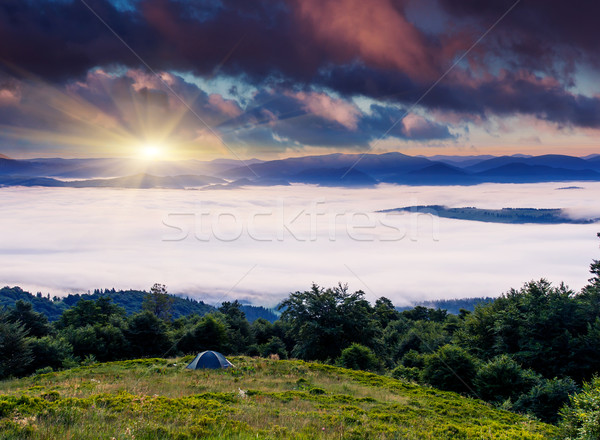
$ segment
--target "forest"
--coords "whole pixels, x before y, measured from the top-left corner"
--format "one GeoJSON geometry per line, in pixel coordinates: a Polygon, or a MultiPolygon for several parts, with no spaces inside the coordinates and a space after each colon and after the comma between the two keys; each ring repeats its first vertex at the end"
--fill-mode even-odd
{"type": "Polygon", "coordinates": [[[326,288],[313,284],[308,290],[293,292],[279,304],[280,318],[274,322],[261,318],[249,322],[239,301],[223,302],[219,308],[177,317],[173,313],[174,298],[163,285],[156,284],[145,294],[141,311],[128,315],[124,307],[114,303],[108,294],[89,299],[80,299],[72,306],[64,309],[57,320],[50,322],[45,314],[34,310],[32,303],[21,299],[0,311],[0,378],[34,375],[99,362],[150,357],[166,357],[197,353],[209,349],[227,354],[316,361],[351,369],[370,371],[484,400],[497,407],[560,426],[566,438],[597,438],[600,433],[600,317],[600,261],[595,260],[590,265],[591,279],[581,291],[575,292],[563,284],[556,286],[543,279],[529,282],[519,289],[512,289],[494,300],[480,302],[472,312],[462,308],[456,315],[443,309],[418,306],[402,311],[397,310],[389,299],[383,297],[370,304],[363,291],[352,292],[343,284],[326,288]]]}

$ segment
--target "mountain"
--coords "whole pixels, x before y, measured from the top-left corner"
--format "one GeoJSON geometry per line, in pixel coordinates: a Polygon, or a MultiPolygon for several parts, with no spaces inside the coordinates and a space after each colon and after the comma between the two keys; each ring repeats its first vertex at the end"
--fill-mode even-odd
{"type": "Polygon", "coordinates": [[[1,154],[0,155],[0,159],[12,160],[11,159],[11,158],[5,155],[1,154]]]}
{"type": "MultiPolygon", "coordinates": [[[[74,159],[48,158],[25,160],[13,160],[0,158],[0,175],[8,175],[52,177],[75,179],[110,178],[141,174],[149,174],[162,177],[178,175],[216,175],[225,170],[241,165],[241,161],[228,159],[218,159],[211,161],[185,160],[173,161],[145,161],[136,159],[120,158],[74,159]]],[[[251,159],[243,162],[250,165],[263,162],[257,159],[251,159]]]]}
{"type": "Polygon", "coordinates": [[[0,175],[0,186],[51,187],[92,188],[137,188],[141,189],[158,188],[181,189],[188,187],[203,187],[208,185],[225,183],[225,181],[219,178],[209,176],[187,175],[162,177],[145,174],[121,177],[116,178],[83,180],[64,181],[56,179],[44,177],[10,176],[4,176],[0,175]]]}
{"type": "MultiPolygon", "coordinates": [[[[70,294],[62,298],[46,296],[40,294],[34,295],[17,287],[5,287],[0,289],[0,307],[13,307],[16,301],[23,300],[32,303],[34,310],[47,316],[50,321],[56,321],[64,311],[73,306],[80,300],[96,300],[101,297],[110,297],[114,303],[124,308],[128,316],[141,311],[146,292],[133,290],[121,291],[115,291],[114,289],[98,290],[90,294],[70,294]]],[[[172,307],[172,314],[174,319],[192,314],[204,315],[216,309],[212,306],[200,301],[173,295],[174,301],[172,307]]],[[[273,323],[279,316],[271,310],[260,306],[242,305],[242,309],[251,322],[261,317],[273,323]]]]}
{"type": "Polygon", "coordinates": [[[356,169],[338,168],[336,169],[322,168],[316,169],[307,169],[289,177],[290,181],[295,183],[316,184],[321,186],[360,187],[376,185],[378,182],[372,177],[356,169]]]}
{"type": "Polygon", "coordinates": [[[596,169],[599,167],[600,167],[600,156],[596,156],[585,160],[590,164],[596,169]]]}
{"type": "Polygon", "coordinates": [[[589,161],[581,158],[563,155],[541,155],[543,156],[527,157],[503,156],[486,160],[466,168],[469,172],[477,173],[489,170],[511,164],[523,164],[531,166],[541,166],[564,169],[577,170],[585,170],[593,167],[589,161]]]}
{"type": "Polygon", "coordinates": [[[409,306],[397,307],[395,308],[400,312],[413,309],[418,306],[433,309],[437,309],[446,310],[448,313],[458,315],[461,309],[472,312],[477,305],[483,305],[494,301],[494,299],[490,297],[476,297],[474,298],[462,298],[458,299],[436,300],[419,301],[409,306]]]}
{"type": "Polygon", "coordinates": [[[470,185],[488,182],[507,183],[526,183],[560,181],[600,181],[600,156],[593,156],[587,159],[563,155],[526,156],[522,155],[491,157],[486,155],[474,156],[433,156],[428,158],[397,153],[373,154],[335,154],[299,157],[267,161],[251,159],[241,166],[239,161],[230,159],[219,159],[207,162],[193,160],[148,162],[131,159],[50,159],[16,160],[0,158],[0,186],[14,186],[132,188],[201,188],[205,190],[231,189],[243,186],[270,186],[300,183],[342,187],[371,186],[380,182],[410,185],[470,185]]]}
{"type": "Polygon", "coordinates": [[[474,165],[484,161],[496,157],[492,155],[473,155],[461,156],[439,155],[435,155],[433,156],[416,156],[419,157],[425,157],[431,161],[444,163],[458,167],[462,168],[474,165]]]}
{"type": "Polygon", "coordinates": [[[288,178],[309,170],[330,169],[355,169],[376,179],[381,179],[386,176],[419,169],[434,163],[424,157],[415,157],[397,153],[373,154],[339,154],[290,158],[270,161],[243,167],[235,167],[218,175],[227,179],[266,177],[277,177],[288,178]]]}
{"type": "Polygon", "coordinates": [[[458,184],[462,185],[479,183],[473,176],[466,172],[453,166],[443,163],[435,163],[424,168],[385,178],[384,182],[391,183],[414,185],[454,185],[458,184]]]}
{"type": "Polygon", "coordinates": [[[481,182],[510,183],[530,183],[541,182],[564,181],[600,181],[600,173],[587,169],[578,170],[536,165],[530,165],[523,163],[511,163],[500,166],[474,174],[481,182]]]}
{"type": "Polygon", "coordinates": [[[78,188],[98,187],[111,188],[166,188],[179,189],[187,187],[198,187],[225,182],[221,179],[208,176],[187,175],[162,177],[145,174],[108,179],[102,179],[75,181],[65,182],[66,186],[78,188]]]}
{"type": "Polygon", "coordinates": [[[55,179],[43,177],[11,176],[13,175],[0,175],[0,187],[22,186],[27,187],[64,187],[68,186],[65,182],[55,179]]]}

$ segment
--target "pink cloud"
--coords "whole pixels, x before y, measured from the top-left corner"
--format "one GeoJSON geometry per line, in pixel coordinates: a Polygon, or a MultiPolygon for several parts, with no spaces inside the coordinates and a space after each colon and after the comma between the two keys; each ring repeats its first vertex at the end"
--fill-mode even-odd
{"type": "Polygon", "coordinates": [[[223,98],[220,94],[212,94],[208,96],[208,101],[211,106],[215,108],[221,113],[233,118],[240,115],[242,111],[238,104],[232,100],[227,100],[223,98]]]}
{"type": "MultiPolygon", "coordinates": [[[[416,78],[433,77],[439,73],[435,66],[444,61],[445,52],[431,45],[414,25],[407,21],[401,8],[393,4],[391,0],[296,0],[298,18],[314,38],[331,53],[336,62],[348,62],[358,57],[369,65],[385,68],[393,68],[407,73],[416,78]]],[[[452,54],[456,48],[452,45],[452,54]]]]}
{"type": "Polygon", "coordinates": [[[360,110],[354,105],[341,99],[333,98],[324,93],[310,92],[300,92],[288,94],[302,103],[303,109],[310,113],[328,120],[336,122],[345,127],[354,131],[357,127],[359,117],[361,114],[360,110]]]}
{"type": "Polygon", "coordinates": [[[0,106],[7,106],[16,105],[20,103],[21,97],[20,93],[18,89],[0,89],[0,106]]]}

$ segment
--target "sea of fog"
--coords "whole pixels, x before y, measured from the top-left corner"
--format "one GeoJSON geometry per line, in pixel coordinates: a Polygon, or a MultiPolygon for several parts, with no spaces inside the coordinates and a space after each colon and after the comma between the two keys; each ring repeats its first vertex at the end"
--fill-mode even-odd
{"type": "Polygon", "coordinates": [[[236,298],[271,307],[292,291],[308,289],[313,282],[325,286],[347,282],[351,290],[364,290],[369,300],[385,295],[401,306],[417,300],[498,295],[529,280],[544,278],[580,289],[589,277],[588,268],[592,259],[600,257],[596,233],[600,231],[600,224],[526,225],[496,224],[436,218],[430,215],[380,213],[376,211],[406,206],[438,204],[454,207],[502,208],[507,207],[563,208],[572,217],[600,217],[600,183],[490,184],[465,187],[417,187],[382,185],[367,189],[324,188],[306,185],[223,190],[94,189],[0,188],[2,212],[0,234],[0,284],[60,295],[98,288],[147,289],[154,283],[166,284],[170,292],[184,294],[212,303],[236,298]],[[557,189],[575,185],[580,189],[557,189]]]}

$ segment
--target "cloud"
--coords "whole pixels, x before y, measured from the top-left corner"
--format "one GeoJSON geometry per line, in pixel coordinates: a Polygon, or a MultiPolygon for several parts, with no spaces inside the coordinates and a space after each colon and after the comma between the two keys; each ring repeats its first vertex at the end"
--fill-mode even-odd
{"type": "MultiPolygon", "coordinates": [[[[472,0],[415,2],[410,0],[338,0],[294,0],[224,1],[140,0],[133,2],[90,0],[87,4],[135,51],[134,55],[81,1],[5,0],[0,6],[0,40],[11,43],[0,45],[0,57],[11,76],[31,80],[30,73],[57,85],[90,82],[90,72],[119,68],[128,72],[112,90],[133,88],[140,100],[156,106],[175,105],[157,79],[147,73],[139,57],[187,97],[198,93],[197,104],[211,123],[223,124],[228,118],[248,120],[248,102],[230,100],[216,90],[195,91],[174,73],[184,72],[204,78],[227,77],[233,82],[253,86],[261,98],[271,89],[286,90],[297,115],[287,116],[261,103],[262,114],[254,113],[262,134],[246,132],[246,137],[284,139],[309,145],[365,145],[374,136],[364,132],[366,118],[358,112],[350,98],[358,96],[372,97],[383,106],[409,107],[418,100],[421,111],[444,112],[463,122],[484,121],[491,116],[530,115],[561,127],[600,128],[600,99],[577,90],[577,66],[584,65],[596,73],[600,65],[596,46],[600,32],[595,22],[600,6],[583,0],[567,4],[558,0],[521,2],[474,47],[470,54],[427,94],[429,87],[513,4],[512,0],[494,0],[484,4],[472,0]],[[311,131],[305,135],[297,132],[293,118],[301,117],[311,131]],[[265,121],[270,111],[278,121],[265,121]],[[437,18],[433,24],[426,18],[432,14],[437,18]],[[269,136],[266,127],[276,127],[269,136]],[[357,135],[352,141],[349,131],[357,135]]],[[[446,137],[443,126],[436,131],[432,125],[422,134],[412,136],[406,131],[398,135],[411,138],[446,137]]],[[[4,104],[16,102],[16,94],[3,87],[1,100],[4,104]]],[[[237,127],[231,136],[243,136],[237,127]]],[[[1,123],[16,119],[9,115],[1,123]]]]}
{"type": "Polygon", "coordinates": [[[352,289],[364,289],[371,300],[384,294],[398,304],[414,300],[492,295],[496,296],[531,279],[545,277],[554,282],[564,281],[577,290],[587,282],[589,262],[598,255],[597,225],[505,225],[441,219],[436,224],[429,216],[387,216],[385,226],[376,210],[420,204],[446,204],[450,206],[568,208],[573,213],[600,216],[597,200],[600,183],[584,183],[582,191],[556,191],[554,184],[504,185],[492,184],[467,187],[404,187],[384,185],[369,189],[320,188],[312,186],[249,188],[227,191],[136,190],[3,188],[3,226],[0,230],[0,264],[4,268],[3,283],[58,294],[97,288],[148,289],[154,282],[166,283],[170,292],[187,293],[202,300],[249,299],[258,304],[272,305],[294,291],[309,288],[311,281],[328,286],[347,281],[352,289]],[[180,231],[165,226],[164,222],[183,228],[187,235],[179,241],[180,231]]]}
{"type": "Polygon", "coordinates": [[[372,105],[369,112],[363,112],[355,105],[347,101],[332,97],[322,92],[278,90],[259,91],[248,104],[248,109],[238,118],[231,119],[218,128],[228,142],[238,142],[259,146],[260,142],[285,149],[296,146],[366,148],[372,140],[391,137],[408,140],[439,139],[454,139],[447,126],[421,117],[421,126],[417,129],[406,130],[400,120],[407,115],[403,108],[390,105],[372,105]]]}
{"type": "Polygon", "coordinates": [[[350,130],[356,130],[360,112],[356,106],[350,103],[340,99],[335,99],[324,93],[310,92],[298,92],[292,95],[292,96],[301,103],[304,109],[309,113],[327,120],[336,122],[350,130]]]}

